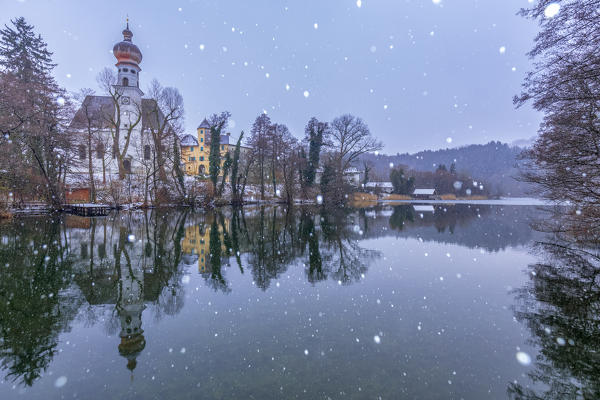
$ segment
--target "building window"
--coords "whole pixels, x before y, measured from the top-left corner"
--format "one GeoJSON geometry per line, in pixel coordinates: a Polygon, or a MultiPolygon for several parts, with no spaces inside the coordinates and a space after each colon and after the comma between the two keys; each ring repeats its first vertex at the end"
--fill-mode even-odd
{"type": "Polygon", "coordinates": [[[224,145],[221,145],[221,150],[224,150],[224,145]]]}
{"type": "Polygon", "coordinates": [[[123,86],[129,86],[129,82],[127,77],[124,77],[123,80],[123,86]]]}
{"type": "Polygon", "coordinates": [[[200,156],[200,161],[204,161],[204,156],[200,156]]]}
{"type": "Polygon", "coordinates": [[[86,147],[85,145],[81,145],[78,147],[79,157],[81,160],[85,160],[86,158],[86,147]]]}
{"type": "Polygon", "coordinates": [[[195,157],[191,157],[191,161],[195,161],[195,157]]]}
{"type": "Polygon", "coordinates": [[[96,149],[97,159],[103,159],[105,154],[105,151],[104,144],[100,142],[100,143],[97,144],[96,149]]]}
{"type": "Polygon", "coordinates": [[[190,152],[193,152],[194,151],[194,147],[190,147],[190,152]]]}
{"type": "Polygon", "coordinates": [[[127,160],[123,160],[123,167],[126,173],[131,173],[131,164],[130,160],[126,159],[127,160]]]}
{"type": "Polygon", "coordinates": [[[201,136],[200,141],[201,142],[203,142],[203,138],[201,136]]]}
{"type": "Polygon", "coordinates": [[[151,150],[149,145],[145,145],[144,148],[144,159],[146,160],[150,160],[151,158],[151,150]]]}
{"type": "Polygon", "coordinates": [[[123,69],[124,72],[128,72],[129,70],[126,68],[123,69]]]}
{"type": "Polygon", "coordinates": [[[203,146],[201,146],[201,151],[203,151],[203,146]]]}

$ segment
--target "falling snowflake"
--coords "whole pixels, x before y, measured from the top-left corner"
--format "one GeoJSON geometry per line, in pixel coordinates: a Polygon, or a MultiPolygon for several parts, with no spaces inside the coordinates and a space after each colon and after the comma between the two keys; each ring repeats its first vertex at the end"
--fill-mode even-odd
{"type": "Polygon", "coordinates": [[[532,360],[530,355],[524,352],[520,351],[516,353],[516,358],[519,363],[525,366],[526,366],[530,365],[532,360]]]}
{"type": "Polygon", "coordinates": [[[552,18],[556,16],[559,13],[560,9],[560,4],[554,2],[547,5],[544,11],[544,14],[546,18],[552,18]]]}
{"type": "Polygon", "coordinates": [[[303,94],[305,98],[308,98],[310,94],[308,90],[305,90],[303,93],[303,94]]]}
{"type": "Polygon", "coordinates": [[[59,376],[61,377],[57,378],[54,384],[54,385],[56,388],[60,388],[64,386],[67,382],[67,377],[65,376],[59,376]]]}

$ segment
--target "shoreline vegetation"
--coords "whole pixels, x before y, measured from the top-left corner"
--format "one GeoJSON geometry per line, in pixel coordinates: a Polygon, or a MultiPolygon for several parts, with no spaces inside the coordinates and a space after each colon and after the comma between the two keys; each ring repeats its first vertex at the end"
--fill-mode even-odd
{"type": "MultiPolygon", "coordinates": [[[[103,206],[111,211],[126,211],[160,209],[173,209],[190,208],[205,211],[213,210],[223,207],[267,206],[290,205],[285,199],[275,198],[269,198],[264,200],[256,199],[250,199],[237,203],[221,199],[199,206],[184,204],[163,204],[156,206],[139,203],[123,204],[116,206],[96,203],[66,204],[61,208],[57,209],[48,204],[42,204],[38,202],[22,204],[18,207],[8,207],[0,210],[0,220],[9,220],[15,217],[24,215],[31,216],[53,213],[77,214],[69,210],[69,206],[92,207],[103,206]]],[[[420,199],[405,195],[377,195],[370,193],[355,192],[350,195],[346,204],[347,208],[367,208],[379,205],[391,205],[401,203],[450,203],[455,202],[500,201],[522,200],[522,198],[492,198],[485,196],[477,196],[459,197],[452,195],[442,195],[433,197],[429,199],[420,199]]],[[[317,206],[326,208],[316,200],[295,199],[292,206],[317,206]]],[[[539,199],[527,199],[535,202],[539,199]]]]}

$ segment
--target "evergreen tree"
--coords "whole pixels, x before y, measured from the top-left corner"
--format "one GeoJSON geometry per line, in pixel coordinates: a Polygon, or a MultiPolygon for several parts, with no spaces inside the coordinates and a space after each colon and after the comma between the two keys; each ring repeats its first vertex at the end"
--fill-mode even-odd
{"type": "Polygon", "coordinates": [[[210,179],[213,184],[213,188],[217,189],[217,183],[221,165],[220,164],[221,157],[220,154],[220,140],[221,134],[220,130],[215,127],[210,128],[211,136],[209,160],[209,171],[210,179]]]}
{"type": "Polygon", "coordinates": [[[392,184],[393,188],[393,193],[398,194],[406,195],[410,195],[414,190],[415,182],[415,178],[413,177],[406,178],[403,169],[399,168],[395,168],[390,171],[390,180],[392,184]]]}
{"type": "Polygon", "coordinates": [[[238,176],[239,166],[239,162],[241,149],[241,145],[242,139],[244,135],[244,131],[242,131],[236,145],[234,152],[232,163],[231,179],[232,193],[232,203],[237,204],[240,199],[238,198],[239,194],[238,182],[239,178],[238,176]]]}
{"type": "Polygon", "coordinates": [[[173,148],[174,170],[177,186],[184,199],[186,197],[185,182],[184,173],[181,167],[180,144],[179,140],[173,140],[173,148]]]}
{"type": "Polygon", "coordinates": [[[320,156],[321,149],[324,143],[324,139],[328,129],[328,123],[324,122],[320,122],[314,117],[309,120],[309,121],[305,129],[306,138],[309,144],[308,162],[304,173],[305,181],[308,186],[312,186],[314,184],[316,176],[316,172],[319,166],[320,156]]]}
{"type": "Polygon", "coordinates": [[[229,119],[231,115],[227,110],[218,114],[213,114],[210,118],[209,125],[210,123],[210,142],[209,147],[210,151],[209,156],[209,173],[210,179],[213,185],[213,190],[216,192],[219,173],[220,173],[221,165],[220,142],[222,130],[226,127],[229,119]]]}
{"type": "Polygon", "coordinates": [[[218,197],[221,197],[224,189],[226,178],[229,173],[230,167],[231,169],[232,159],[229,152],[227,152],[224,158],[223,166],[222,171],[223,171],[221,183],[218,192],[218,197]]]}
{"type": "Polygon", "coordinates": [[[20,79],[28,81],[34,80],[35,81],[43,80],[50,77],[51,70],[57,65],[52,62],[52,53],[47,49],[47,45],[40,35],[35,35],[33,26],[26,23],[24,17],[20,17],[11,21],[12,27],[5,25],[4,29],[0,29],[0,65],[4,70],[16,74],[20,79]]]}
{"type": "Polygon", "coordinates": [[[451,163],[449,172],[451,173],[449,174],[455,175],[456,173],[456,166],[454,162],[452,163],[451,163]]]}
{"type": "Polygon", "coordinates": [[[367,182],[368,184],[370,178],[369,175],[370,170],[371,172],[372,167],[366,162],[363,163],[364,169],[364,173],[363,182],[362,187],[363,185],[363,191],[366,191],[367,186],[367,182]]]}
{"type": "Polygon", "coordinates": [[[69,157],[69,144],[68,137],[65,133],[70,106],[66,92],[57,85],[51,73],[55,65],[51,60],[52,53],[47,50],[47,46],[41,37],[34,34],[32,26],[27,24],[23,17],[12,21],[13,26],[0,29],[0,83],[2,87],[0,125],[1,137],[8,143],[2,143],[5,150],[11,152],[2,157],[4,162],[13,165],[6,169],[10,176],[6,180],[11,183],[13,191],[22,191],[27,197],[36,196],[45,200],[56,208],[61,206],[64,194],[61,183],[67,170],[69,157]]]}

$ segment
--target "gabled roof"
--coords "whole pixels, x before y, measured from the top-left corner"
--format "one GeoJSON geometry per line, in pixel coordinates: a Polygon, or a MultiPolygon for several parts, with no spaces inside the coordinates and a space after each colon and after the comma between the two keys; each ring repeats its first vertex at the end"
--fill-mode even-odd
{"type": "Polygon", "coordinates": [[[393,188],[393,186],[391,182],[367,182],[366,187],[371,188],[393,188]]]}
{"type": "MultiPolygon", "coordinates": [[[[109,96],[102,96],[88,95],[85,98],[70,124],[70,128],[77,129],[86,129],[90,122],[95,128],[106,129],[110,128],[110,120],[114,118],[115,112],[114,100],[109,96]]],[[[160,111],[158,117],[155,112],[157,107],[154,99],[142,99],[142,129],[156,129],[164,117],[160,111]]]]}
{"type": "Polygon", "coordinates": [[[415,189],[413,193],[415,195],[432,195],[435,193],[435,189],[415,189]]]}
{"type": "Polygon", "coordinates": [[[183,146],[196,146],[198,145],[198,141],[197,140],[193,135],[187,134],[185,135],[183,135],[180,139],[180,145],[183,146]]]}
{"type": "Polygon", "coordinates": [[[205,118],[198,127],[199,130],[201,128],[210,129],[210,125],[206,118],[205,118]]]}

